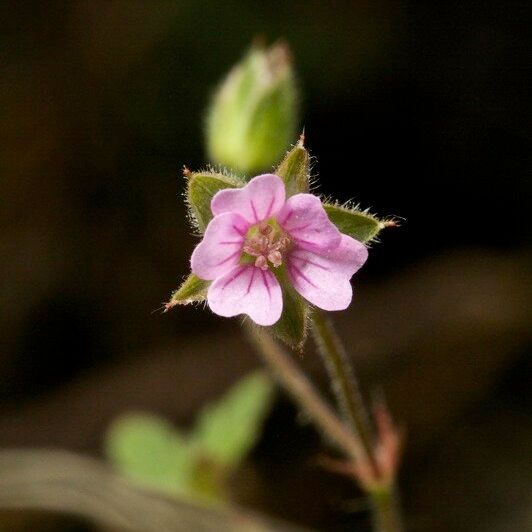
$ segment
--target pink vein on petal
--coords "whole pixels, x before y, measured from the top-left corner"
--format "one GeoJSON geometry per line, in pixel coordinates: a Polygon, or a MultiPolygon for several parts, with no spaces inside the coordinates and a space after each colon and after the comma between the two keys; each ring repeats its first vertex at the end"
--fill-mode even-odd
{"type": "Polygon", "coordinates": [[[292,233],[296,231],[300,231],[305,229],[307,228],[315,222],[313,221],[311,221],[301,226],[293,228],[290,228],[290,232],[292,233]]]}
{"type": "Polygon", "coordinates": [[[296,274],[303,279],[309,284],[315,288],[318,288],[298,267],[292,264],[290,266],[290,270],[295,270],[296,274]]]}
{"type": "Polygon", "coordinates": [[[311,246],[312,246],[316,245],[314,243],[307,240],[298,238],[294,236],[292,236],[293,240],[294,240],[299,243],[304,244],[311,246]]]}
{"type": "Polygon", "coordinates": [[[290,258],[291,260],[296,259],[302,261],[306,264],[310,264],[326,271],[330,271],[330,268],[306,258],[297,256],[295,255],[291,255],[290,258]]]}
{"type": "Polygon", "coordinates": [[[253,283],[254,278],[256,269],[255,267],[252,267],[252,274],[248,284],[247,290],[246,291],[246,295],[250,293],[251,287],[253,283]]]}
{"type": "Polygon", "coordinates": [[[243,231],[234,224],[232,224],[232,228],[239,234],[242,236],[246,235],[245,234],[243,231]]]}
{"type": "Polygon", "coordinates": [[[233,282],[239,277],[246,271],[246,267],[242,267],[239,272],[235,275],[231,277],[226,281],[222,287],[222,291],[229,285],[233,282]]]}
{"type": "Polygon", "coordinates": [[[270,217],[272,209],[274,203],[276,198],[275,193],[272,197],[265,216],[265,219],[270,217]]]}
{"type": "Polygon", "coordinates": [[[283,224],[287,224],[285,223],[290,219],[294,212],[294,210],[290,210],[282,222],[279,223],[283,224]]]}
{"type": "Polygon", "coordinates": [[[254,204],[253,200],[250,200],[251,209],[252,209],[254,217],[255,217],[255,222],[257,222],[259,221],[255,205],[254,204]]]}
{"type": "Polygon", "coordinates": [[[227,262],[239,254],[240,254],[241,250],[239,249],[221,261],[217,263],[217,266],[219,266],[227,262]]]}
{"type": "Polygon", "coordinates": [[[226,245],[233,244],[237,244],[239,245],[243,243],[242,241],[222,241],[218,243],[221,244],[226,245]]]}
{"type": "Polygon", "coordinates": [[[271,301],[271,289],[269,285],[267,276],[263,270],[260,270],[260,272],[262,276],[264,284],[267,290],[270,301],[271,301]]]}

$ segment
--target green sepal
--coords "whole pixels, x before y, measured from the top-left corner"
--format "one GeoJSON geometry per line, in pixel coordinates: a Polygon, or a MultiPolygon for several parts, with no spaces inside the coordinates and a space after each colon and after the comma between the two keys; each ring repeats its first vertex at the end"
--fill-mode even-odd
{"type": "Polygon", "coordinates": [[[287,197],[299,193],[308,193],[310,186],[310,157],[308,152],[305,148],[303,142],[303,134],[297,144],[290,150],[286,154],[283,160],[275,171],[275,174],[282,178],[285,184],[286,192],[287,197]]]}
{"type": "Polygon", "coordinates": [[[205,301],[207,289],[210,284],[210,281],[206,281],[199,278],[195,274],[191,273],[178,289],[172,293],[170,300],[166,304],[166,310],[177,305],[184,305],[199,302],[205,301]]]}
{"type": "Polygon", "coordinates": [[[260,428],[271,403],[273,388],[273,383],[266,373],[260,371],[256,371],[237,382],[225,395],[215,402],[205,407],[200,414],[191,436],[198,448],[210,459],[222,467],[230,469],[239,464],[255,443],[260,433],[260,428]]]}
{"type": "Polygon", "coordinates": [[[385,227],[385,223],[381,221],[366,211],[362,211],[348,206],[337,205],[324,203],[323,206],[329,218],[341,232],[363,243],[368,243],[375,239],[383,228],[385,227]]]}
{"type": "Polygon", "coordinates": [[[207,171],[203,172],[195,172],[185,171],[185,176],[187,180],[186,198],[189,209],[190,217],[192,222],[202,234],[209,222],[213,217],[211,209],[211,202],[213,197],[218,191],[229,188],[237,188],[242,187],[245,183],[235,176],[223,173],[211,172],[207,171]]]}
{"type": "Polygon", "coordinates": [[[310,305],[297,293],[288,280],[284,264],[274,271],[282,289],[283,305],[283,310],[280,319],[272,326],[267,328],[277,337],[291,347],[299,351],[302,350],[307,335],[308,323],[310,312],[310,305]]]}

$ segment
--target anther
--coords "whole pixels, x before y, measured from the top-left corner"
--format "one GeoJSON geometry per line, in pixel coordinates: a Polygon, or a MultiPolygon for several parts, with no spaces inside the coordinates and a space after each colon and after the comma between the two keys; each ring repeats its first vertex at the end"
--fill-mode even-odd
{"type": "Polygon", "coordinates": [[[287,235],[282,235],[276,234],[273,228],[268,223],[264,223],[258,226],[258,233],[248,239],[243,246],[243,251],[255,258],[255,266],[263,270],[267,270],[270,265],[276,268],[282,264],[283,260],[283,251],[290,245],[291,241],[287,235]]]}
{"type": "Polygon", "coordinates": [[[270,234],[273,230],[273,228],[268,224],[264,224],[259,227],[259,231],[261,234],[266,236],[270,234]]]}
{"type": "Polygon", "coordinates": [[[272,252],[268,254],[268,259],[276,269],[278,267],[282,264],[282,256],[280,252],[278,251],[272,251],[272,252]]]}
{"type": "Polygon", "coordinates": [[[256,258],[255,262],[255,266],[259,268],[264,271],[268,269],[267,259],[263,256],[265,255],[260,255],[256,258]]]}
{"type": "Polygon", "coordinates": [[[279,241],[279,249],[282,250],[286,248],[290,243],[291,241],[289,237],[285,236],[283,236],[279,241]]]}

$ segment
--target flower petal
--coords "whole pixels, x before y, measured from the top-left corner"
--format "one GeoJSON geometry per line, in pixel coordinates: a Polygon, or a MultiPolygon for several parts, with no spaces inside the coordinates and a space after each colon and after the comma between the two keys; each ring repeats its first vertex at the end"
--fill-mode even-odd
{"type": "Polygon", "coordinates": [[[294,288],[306,299],[315,306],[328,311],[343,310],[349,306],[352,298],[352,288],[350,282],[351,277],[366,261],[368,254],[367,248],[361,243],[342,233],[340,245],[335,249],[324,254],[317,254],[301,248],[295,248],[288,258],[288,272],[294,288]]]}
{"type": "Polygon", "coordinates": [[[206,280],[213,280],[231,271],[239,262],[246,232],[249,228],[249,223],[239,215],[234,213],[226,213],[212,219],[206,229],[203,239],[193,252],[191,259],[191,271],[200,278],[206,280]]]}
{"type": "Polygon", "coordinates": [[[318,197],[311,194],[302,193],[293,196],[288,199],[277,217],[278,222],[283,228],[292,238],[297,246],[311,251],[322,252],[334,249],[340,244],[341,234],[334,224],[330,221],[322,205],[321,201],[318,197]]]}
{"type": "Polygon", "coordinates": [[[211,203],[211,210],[215,216],[227,212],[234,212],[239,214],[246,219],[249,223],[254,224],[265,220],[278,213],[283,206],[285,201],[285,189],[284,184],[281,178],[273,174],[264,174],[251,179],[247,185],[239,189],[225,189],[216,193],[211,203]]]}
{"type": "Polygon", "coordinates": [[[244,265],[237,267],[224,276],[215,280],[208,290],[208,304],[212,311],[221,316],[230,317],[245,313],[256,323],[267,327],[278,321],[281,315],[283,305],[281,288],[276,278],[269,270],[264,271],[252,265],[244,265]]]}

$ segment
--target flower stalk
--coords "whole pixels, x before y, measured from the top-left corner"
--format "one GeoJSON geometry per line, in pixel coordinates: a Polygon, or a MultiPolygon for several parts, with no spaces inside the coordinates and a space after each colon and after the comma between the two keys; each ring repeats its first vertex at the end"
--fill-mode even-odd
{"type": "Polygon", "coordinates": [[[246,322],[245,326],[248,336],[258,352],[272,372],[277,380],[326,437],[340,450],[352,460],[356,460],[362,451],[359,441],[318,393],[310,381],[294,362],[289,354],[266,331],[246,322]]]}
{"type": "MultiPolygon", "coordinates": [[[[265,331],[246,322],[245,327],[251,341],[278,381],[323,434],[347,457],[346,463],[336,460],[324,461],[325,467],[329,462],[332,469],[356,479],[369,497],[374,532],[403,532],[399,501],[395,485],[395,468],[397,461],[393,463],[393,472],[379,466],[385,463],[390,454],[385,441],[391,437],[391,426],[384,413],[378,414],[381,418],[376,422],[383,427],[387,424],[386,430],[390,434],[379,434],[378,444],[373,445],[370,440],[364,444],[359,434],[355,432],[338,417],[286,351],[265,331]],[[381,454],[381,461],[376,457],[381,454]]],[[[334,337],[336,345],[341,345],[330,324],[325,325],[332,336],[326,335],[327,340],[334,337]]],[[[321,326],[327,322],[318,319],[321,326]]],[[[348,361],[344,351],[343,360],[348,361]]]]}
{"type": "Polygon", "coordinates": [[[369,493],[371,508],[373,528],[373,532],[402,532],[404,529],[401,514],[398,495],[396,486],[393,484],[391,485],[374,490],[369,493]]]}
{"type": "Polygon", "coordinates": [[[369,419],[358,384],[344,347],[330,320],[318,308],[313,311],[313,322],[312,333],[316,344],[325,364],[338,405],[344,416],[358,437],[364,450],[365,456],[370,468],[376,473],[377,467],[373,454],[373,445],[374,437],[369,423],[369,419]]]}
{"type": "Polygon", "coordinates": [[[351,426],[363,452],[357,458],[353,467],[346,468],[358,481],[360,485],[367,493],[370,499],[374,532],[399,532],[403,530],[400,508],[395,481],[399,459],[401,438],[394,426],[386,406],[381,402],[375,409],[375,420],[377,427],[377,436],[373,432],[369,415],[363,400],[359,386],[344,346],[335,330],[331,320],[316,308],[313,314],[313,336],[327,369],[338,404],[346,420],[351,426]]]}

